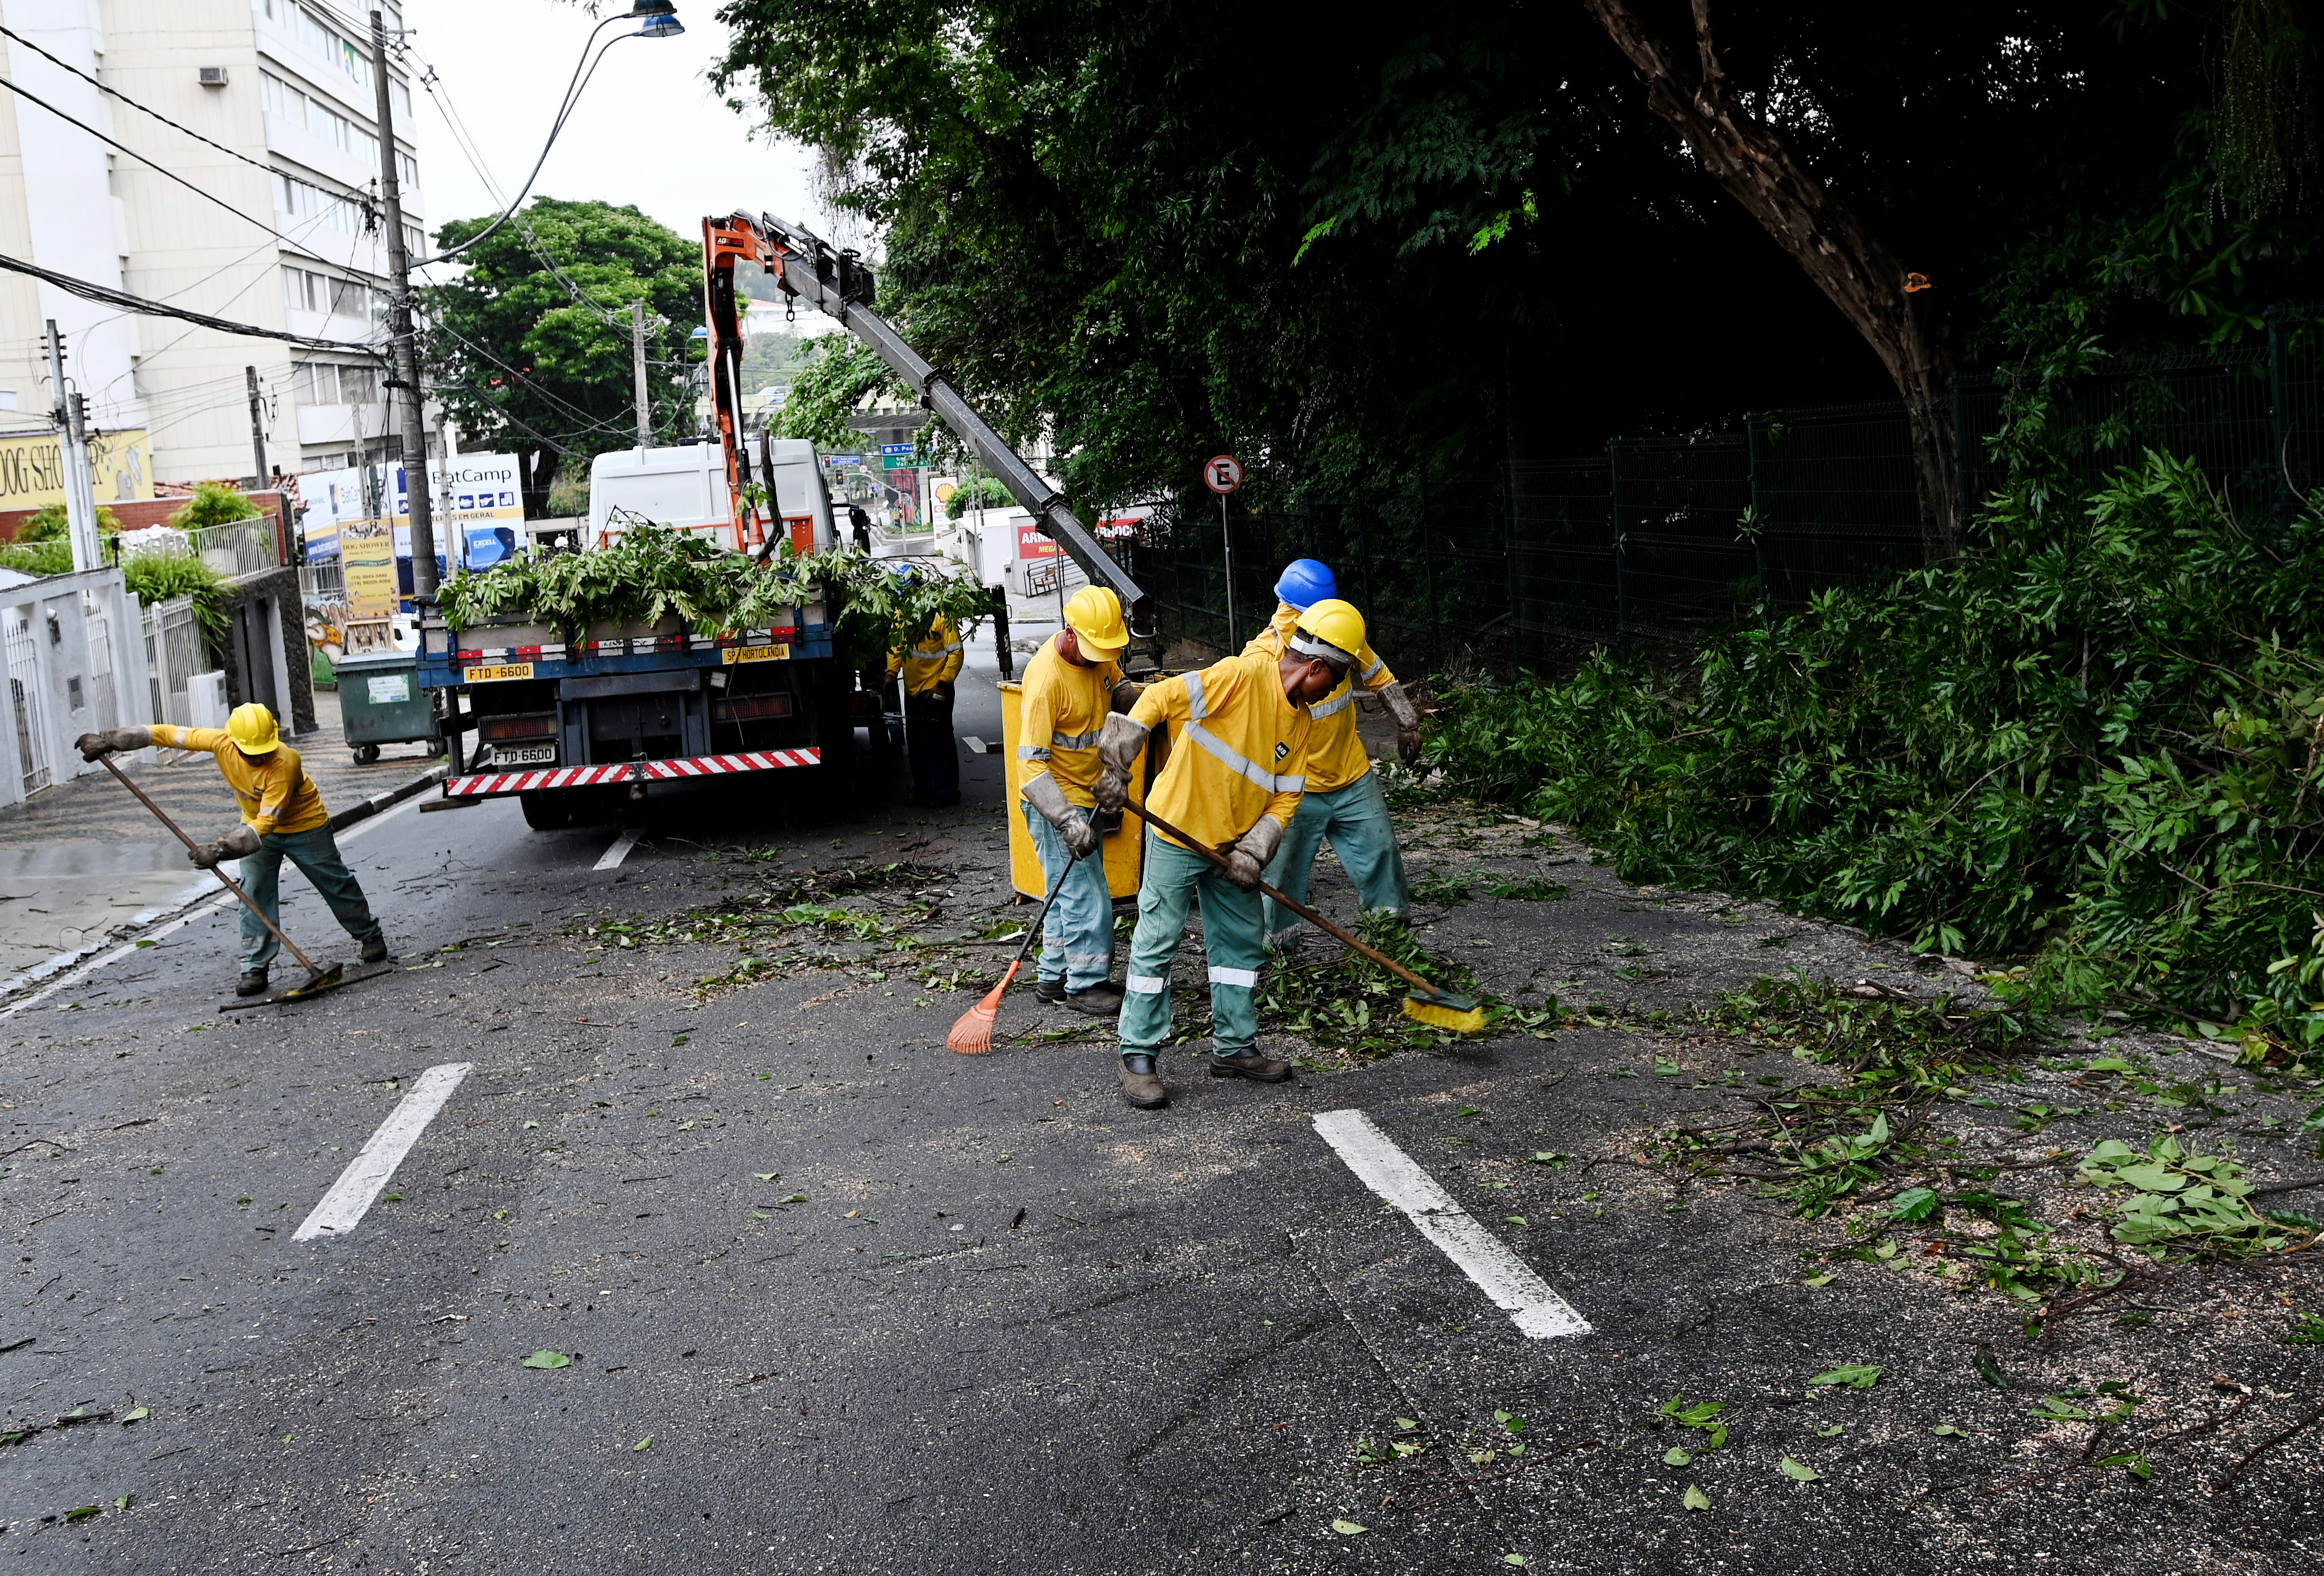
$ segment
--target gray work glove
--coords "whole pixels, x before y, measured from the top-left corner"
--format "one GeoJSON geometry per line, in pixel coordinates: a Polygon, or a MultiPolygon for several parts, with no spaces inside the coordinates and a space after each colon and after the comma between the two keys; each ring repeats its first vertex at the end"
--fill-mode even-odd
{"type": "Polygon", "coordinates": [[[1148,735],[1148,729],[1125,714],[1112,714],[1106,716],[1099,745],[1102,770],[1093,795],[1099,808],[1116,812],[1128,804],[1128,779],[1131,769],[1148,735]]]}
{"type": "Polygon", "coordinates": [[[256,830],[245,823],[214,843],[199,845],[189,851],[189,858],[195,865],[204,868],[213,868],[226,860],[245,857],[259,851],[262,840],[256,830]]]}
{"type": "Polygon", "coordinates": [[[1088,817],[1070,804],[1052,772],[1045,771],[1027,780],[1020,788],[1021,797],[1056,829],[1074,860],[1085,858],[1098,848],[1099,838],[1088,817]]]}
{"type": "Polygon", "coordinates": [[[1397,724],[1399,754],[1405,761],[1411,762],[1419,753],[1421,740],[1419,732],[1420,712],[1406,682],[1400,681],[1387,687],[1379,692],[1380,697],[1397,724]]]}
{"type": "Polygon", "coordinates": [[[1284,828],[1272,816],[1264,816],[1234,844],[1228,857],[1228,878],[1246,892],[1258,889],[1265,866],[1273,856],[1282,838],[1284,828]]]}
{"type": "Polygon", "coordinates": [[[141,727],[113,729],[82,735],[75,742],[85,760],[96,761],[107,753],[142,750],[152,744],[151,729],[141,727]]]}
{"type": "Polygon", "coordinates": [[[1117,683],[1111,691],[1110,698],[1111,713],[1122,714],[1128,714],[1142,694],[1145,687],[1134,681],[1125,678],[1117,683]]]}

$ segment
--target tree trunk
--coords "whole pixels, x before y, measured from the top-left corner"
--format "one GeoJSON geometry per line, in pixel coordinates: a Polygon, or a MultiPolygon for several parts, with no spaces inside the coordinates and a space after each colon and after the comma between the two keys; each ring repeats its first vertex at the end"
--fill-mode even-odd
{"type": "Polygon", "coordinates": [[[543,446],[525,452],[521,485],[521,495],[527,519],[548,518],[549,490],[556,478],[562,457],[561,451],[552,447],[543,446]]]}
{"type": "Polygon", "coordinates": [[[1951,359],[1940,318],[1908,294],[1906,270],[1855,214],[1798,162],[1779,135],[1739,105],[1716,56],[1707,0],[1692,0],[1700,76],[1692,84],[1683,78],[1665,46],[1638,21],[1628,0],[1582,0],[1647,83],[1650,107],[1680,132],[1704,169],[1760,222],[1852,323],[1880,359],[1907,405],[1925,526],[1948,557],[1958,554],[1961,534],[1950,395],[1951,359]]]}

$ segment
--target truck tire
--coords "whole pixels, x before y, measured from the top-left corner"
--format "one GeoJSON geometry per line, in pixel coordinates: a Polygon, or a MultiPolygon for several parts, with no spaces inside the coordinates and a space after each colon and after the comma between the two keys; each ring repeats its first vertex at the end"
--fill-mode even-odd
{"type": "Polygon", "coordinates": [[[519,795],[521,809],[529,827],[538,832],[562,829],[573,824],[573,814],[567,792],[526,792],[519,795]]]}

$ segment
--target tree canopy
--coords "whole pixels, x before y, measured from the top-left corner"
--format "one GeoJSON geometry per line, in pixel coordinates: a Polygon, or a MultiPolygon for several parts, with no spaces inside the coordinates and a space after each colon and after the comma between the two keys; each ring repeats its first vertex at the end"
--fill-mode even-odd
{"type": "MultiPolygon", "coordinates": [[[[701,247],[628,206],[534,198],[514,221],[464,254],[460,278],[421,290],[431,386],[462,429],[464,443],[501,446],[525,456],[528,504],[537,507],[563,461],[633,445],[636,432],[631,302],[643,299],[648,308],[649,383],[655,430],[668,440],[695,431],[689,336],[701,318],[701,247]]],[[[454,246],[487,227],[489,217],[449,222],[437,232],[439,244],[454,246]]]]}
{"type": "Polygon", "coordinates": [[[1897,386],[1863,336],[1661,114],[1605,18],[1618,13],[1662,43],[1683,96],[1714,60],[1737,115],[1775,141],[1901,265],[1931,282],[1912,306],[1947,359],[1994,361],[2093,333],[2144,344],[2249,333],[2268,300],[2319,293],[2311,246],[2314,48],[2299,0],[2227,0],[2202,9],[2133,0],[1907,7],[1714,4],[1715,52],[1679,0],[1499,0],[1349,23],[1323,6],[1228,7],[1210,0],[730,0],[723,87],[776,130],[820,148],[835,198],[883,238],[882,306],[1009,430],[1052,423],[1069,488],[1092,503],[1191,482],[1204,455],[1231,447],[1280,484],[1333,487],[1596,448],[1612,433],[1696,429],[1758,408],[1894,396],[1897,386]]]}

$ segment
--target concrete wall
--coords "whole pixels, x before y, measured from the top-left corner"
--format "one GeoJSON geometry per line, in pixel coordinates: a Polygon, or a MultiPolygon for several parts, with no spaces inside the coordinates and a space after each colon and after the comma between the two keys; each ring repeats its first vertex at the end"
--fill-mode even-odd
{"type": "Polygon", "coordinates": [[[296,570],[287,567],[231,580],[222,599],[231,627],[240,627],[241,638],[230,633],[223,657],[229,706],[274,696],[278,722],[293,736],[318,730],[301,595],[296,570]]]}

